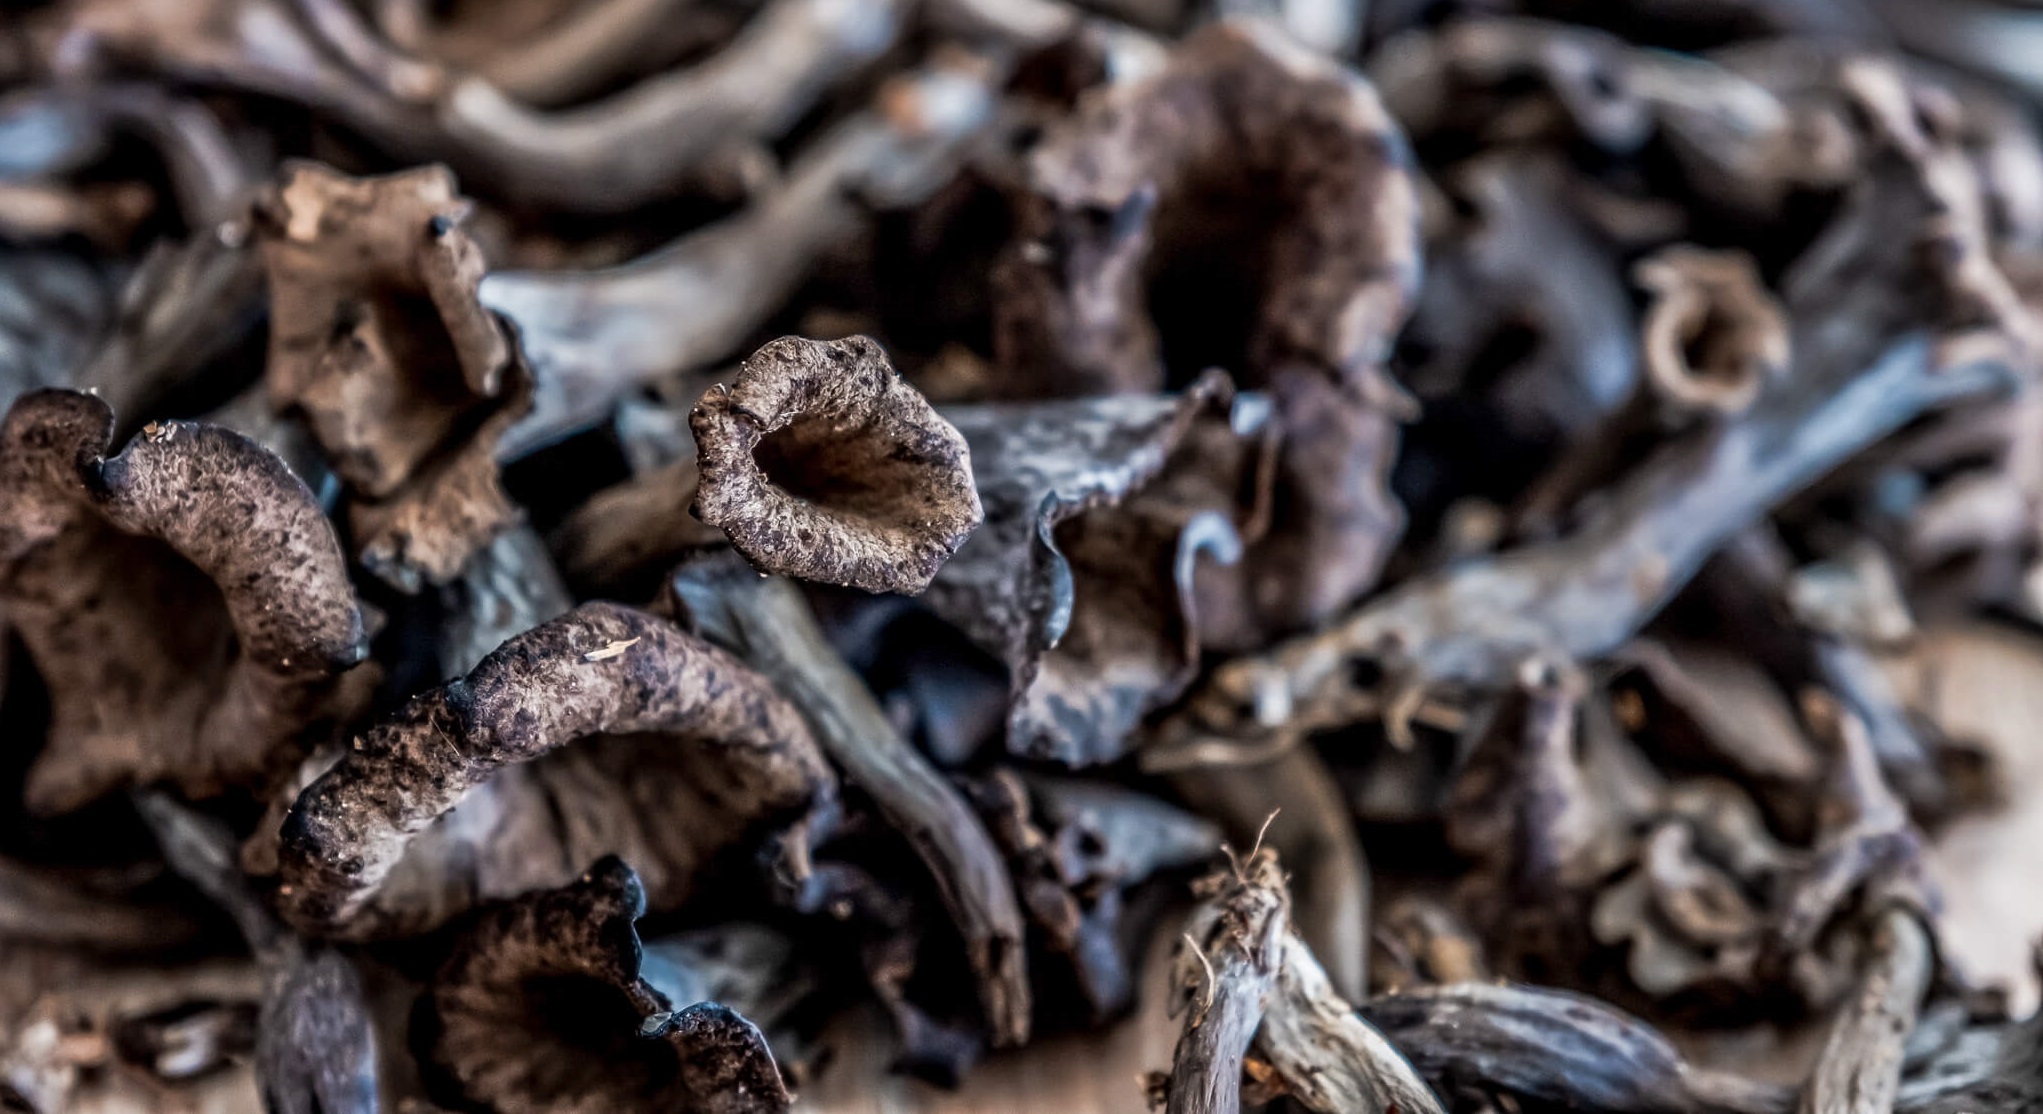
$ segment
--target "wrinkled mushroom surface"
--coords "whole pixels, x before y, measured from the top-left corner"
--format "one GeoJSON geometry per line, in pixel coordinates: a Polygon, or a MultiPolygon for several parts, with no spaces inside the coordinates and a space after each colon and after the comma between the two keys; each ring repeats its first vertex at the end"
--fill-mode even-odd
{"type": "Polygon", "coordinates": [[[595,602],[512,637],[463,677],[422,694],[369,731],[300,794],[281,828],[279,907],[294,926],[314,934],[360,937],[416,932],[441,922],[479,897],[508,896],[573,876],[572,856],[624,852],[641,862],[654,905],[668,909],[690,894],[699,873],[720,853],[798,818],[834,790],[834,779],[799,712],[745,665],[653,614],[595,602]]]}
{"type": "Polygon", "coordinates": [[[354,695],[340,678],[368,652],[362,622],[335,534],[312,495],[275,455],[227,429],[190,422],[154,423],[117,455],[108,455],[115,415],[99,398],[69,391],[40,391],[18,400],[0,430],[0,602],[48,687],[53,708],[49,739],[30,776],[27,803],[38,812],[63,812],[119,787],[169,781],[194,798],[257,782],[318,722],[347,708],[354,695]]]}
{"type": "Polygon", "coordinates": [[[617,857],[605,857],[567,885],[482,909],[432,982],[421,1018],[426,1058],[461,1100],[498,1109],[540,1109],[561,1111],[680,1110],[719,1114],[757,1114],[788,1109],[790,1098],[764,1038],[754,1024],[718,1002],[677,1003],[650,982],[636,922],[646,911],[647,896],[636,874],[617,857]]]}
{"type": "Polygon", "coordinates": [[[872,591],[920,592],[983,518],[965,440],[891,365],[877,343],[862,336],[833,343],[785,337],[761,348],[744,362],[731,386],[711,388],[689,418],[697,444],[699,481],[691,513],[704,523],[721,529],[759,570],[872,591]]]}
{"type": "Polygon", "coordinates": [[[310,163],[293,165],[258,208],[272,310],[268,387],[273,404],[303,414],[351,494],[350,521],[362,562],[402,587],[447,580],[516,513],[497,482],[496,441],[530,406],[530,381],[509,328],[477,299],[485,265],[479,247],[459,226],[469,210],[445,168],[432,167],[358,180],[310,163]]]}

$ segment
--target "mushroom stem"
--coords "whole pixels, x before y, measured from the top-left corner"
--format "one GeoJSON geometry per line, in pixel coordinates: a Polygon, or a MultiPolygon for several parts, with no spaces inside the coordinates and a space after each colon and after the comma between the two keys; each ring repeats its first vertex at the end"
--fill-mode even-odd
{"type": "Polygon", "coordinates": [[[1857,990],[1837,1016],[1802,1097],[1800,1114],[1873,1114],[1894,1109],[1903,1065],[1904,1047],[1916,1023],[1934,965],[1934,953],[1927,930],[1915,912],[1896,906],[1881,913],[1871,927],[1871,956],[1857,990]]]}
{"type": "Polygon", "coordinates": [[[963,795],[896,731],[868,689],[831,646],[801,592],[788,580],[758,576],[727,553],[683,567],[669,582],[677,605],[708,639],[730,649],[768,678],[808,719],[824,751],[879,807],[927,864],[969,950],[982,1001],[996,1044],[1017,1045],[1027,1040],[1030,1026],[1030,991],[1026,976],[1023,920],[1004,857],[963,795]]]}
{"type": "Polygon", "coordinates": [[[741,213],[622,267],[585,273],[496,272],[481,287],[483,302],[516,322],[538,383],[533,409],[500,443],[500,457],[515,458],[602,419],[616,400],[641,384],[698,368],[729,354],[777,310],[827,249],[857,234],[868,218],[861,196],[913,198],[946,180],[962,142],[990,119],[992,103],[987,74],[935,67],[886,86],[875,109],[855,115],[825,134],[797,160],[782,183],[741,213]]]}

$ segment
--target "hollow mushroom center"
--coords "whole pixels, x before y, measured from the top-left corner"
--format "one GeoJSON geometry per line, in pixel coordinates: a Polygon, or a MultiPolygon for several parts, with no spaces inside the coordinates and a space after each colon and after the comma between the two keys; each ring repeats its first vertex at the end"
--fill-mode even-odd
{"type": "Polygon", "coordinates": [[[897,443],[895,436],[873,424],[832,415],[798,419],[766,435],[754,450],[754,459],[770,484],[789,495],[847,516],[882,522],[899,517],[902,502],[924,487],[929,466],[909,446],[897,443]]]}
{"type": "Polygon", "coordinates": [[[71,542],[50,555],[48,573],[16,607],[48,610],[48,620],[23,631],[59,706],[75,701],[95,709],[95,733],[141,733],[145,746],[182,743],[214,701],[238,645],[225,599],[210,578],[166,544],[101,525],[79,530],[71,542]],[[178,737],[156,740],[157,731],[178,737]]]}
{"type": "Polygon", "coordinates": [[[371,498],[387,497],[451,444],[459,444],[489,413],[487,401],[476,397],[466,381],[455,344],[433,301],[421,290],[380,290],[342,302],[335,310],[331,355],[327,356],[341,373],[322,376],[299,402],[349,482],[371,498]],[[357,362],[387,366],[387,374],[352,374],[357,362]]]}
{"type": "Polygon", "coordinates": [[[580,975],[554,974],[531,977],[522,986],[526,1017],[521,1030],[531,1035],[530,1063],[554,1065],[551,1094],[577,1098],[596,1092],[639,1097],[654,1095],[674,1085],[679,1077],[679,1059],[667,1042],[640,1037],[641,1012],[626,993],[606,980],[580,975]]]}
{"type": "Polygon", "coordinates": [[[1144,298],[1148,314],[1156,328],[1168,389],[1181,390],[1206,369],[1226,368],[1244,390],[1263,387],[1250,359],[1272,281],[1271,246],[1291,214],[1273,186],[1245,174],[1216,181],[1206,174],[1198,187],[1165,198],[1158,207],[1153,244],[1144,266],[1144,298]]]}
{"type": "Polygon", "coordinates": [[[1739,384],[1753,373],[1749,356],[1749,345],[1740,321],[1715,299],[1708,299],[1700,312],[1692,316],[1680,333],[1679,340],[1682,362],[1689,377],[1700,382],[1729,387],[1739,384]]]}

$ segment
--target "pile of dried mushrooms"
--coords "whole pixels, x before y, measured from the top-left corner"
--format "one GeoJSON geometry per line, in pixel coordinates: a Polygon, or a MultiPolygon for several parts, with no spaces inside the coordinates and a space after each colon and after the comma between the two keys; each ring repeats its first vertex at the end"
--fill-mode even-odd
{"type": "Polygon", "coordinates": [[[1897,679],[1928,626],[1967,618],[2043,640],[2043,95],[2043,12],[1968,0],[260,0],[16,0],[0,16],[0,1110],[779,1112],[830,1069],[849,1031],[882,1031],[894,1069],[943,1087],[1047,1034],[1098,1031],[1161,999],[1179,1026],[1174,1055],[1114,1100],[1121,1110],[1520,1114],[2012,1114],[2043,1109],[2043,1026],[1951,952],[1931,849],[1946,824],[2003,807],[2015,790],[1998,755],[1897,679]]]}

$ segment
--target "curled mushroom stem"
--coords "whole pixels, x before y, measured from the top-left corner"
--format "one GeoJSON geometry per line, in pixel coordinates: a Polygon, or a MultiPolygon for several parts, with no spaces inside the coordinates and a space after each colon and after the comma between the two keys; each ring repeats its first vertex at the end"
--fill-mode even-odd
{"type": "Polygon", "coordinates": [[[809,720],[825,753],[874,800],[927,864],[969,950],[983,1006],[997,1044],[1016,1045],[1026,1041],[1030,1025],[1030,992],[1026,976],[1023,921],[1005,859],[965,797],[900,736],[868,689],[831,646],[798,587],[782,579],[757,576],[728,554],[717,554],[679,572],[669,581],[677,607],[710,639],[731,649],[774,682],[809,720]]]}
{"type": "Polygon", "coordinates": [[[494,51],[475,63],[477,71],[503,92],[526,103],[548,105],[576,100],[614,80],[621,68],[637,60],[648,35],[691,5],[692,0],[599,0],[572,8],[529,39],[494,51]]]}
{"type": "Polygon", "coordinates": [[[569,203],[584,210],[618,212],[675,191],[677,170],[697,171],[731,143],[777,136],[813,104],[817,96],[892,44],[901,19],[897,0],[774,0],[725,48],[703,64],[648,79],[620,93],[583,107],[549,113],[532,111],[483,78],[455,80],[439,110],[439,120],[453,146],[472,148],[483,167],[511,175],[510,190],[540,202],[569,203]]]}
{"type": "Polygon", "coordinates": [[[533,411],[504,437],[499,455],[514,458],[600,420],[616,400],[638,385],[709,365],[736,349],[795,289],[817,256],[865,228],[868,210],[862,200],[904,201],[936,187],[954,167],[958,146],[991,117],[990,77],[971,64],[932,67],[883,88],[877,107],[840,123],[802,154],[781,184],[741,213],[623,267],[588,273],[498,272],[480,286],[484,303],[515,321],[538,380],[533,411]]]}
{"type": "Polygon", "coordinates": [[[1877,916],[1870,927],[1870,957],[1856,990],[1836,1017],[1802,1097],[1799,1114],[1872,1114],[1893,1109],[1899,1086],[1907,1040],[1915,1026],[1934,966],[1934,952],[1928,930],[1915,912],[1891,906],[1877,916]]]}
{"type": "Polygon", "coordinates": [[[828,802],[836,783],[798,710],[744,663],[660,617],[621,605],[593,602],[514,635],[463,676],[424,691],[355,738],[354,745],[299,793],[280,829],[278,902],[287,921],[310,934],[362,938],[415,932],[438,925],[476,901],[548,885],[590,853],[630,853],[645,864],[647,887],[664,908],[685,901],[712,860],[828,802]],[[617,745],[639,751],[640,780],[619,791],[587,822],[558,808],[514,806],[500,814],[488,804],[462,821],[440,822],[483,787],[533,785],[555,776],[596,798],[606,785],[574,760],[617,745]],[[431,856],[494,832],[523,832],[536,841],[525,845],[508,836],[492,853],[448,855],[434,874],[450,883],[442,895],[418,887],[414,843],[431,856]],[[664,795],[654,818],[634,795],[664,795]]]}

